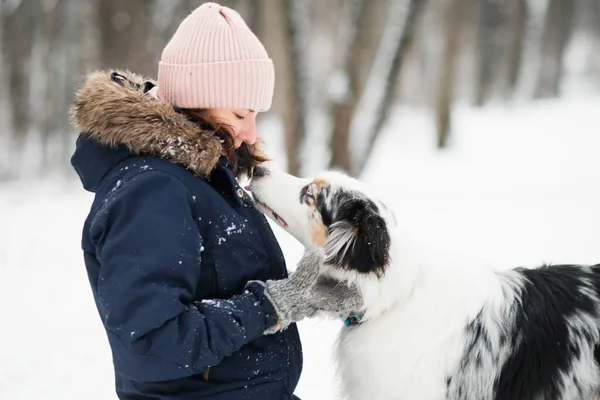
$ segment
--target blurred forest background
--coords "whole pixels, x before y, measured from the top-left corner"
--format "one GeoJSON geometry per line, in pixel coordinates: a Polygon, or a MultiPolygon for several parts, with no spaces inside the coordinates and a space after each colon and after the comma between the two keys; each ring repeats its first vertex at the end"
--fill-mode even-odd
{"type": "MultiPolygon", "coordinates": [[[[276,91],[273,109],[259,118],[279,120],[289,171],[302,174],[316,156],[320,165],[338,167],[359,175],[381,131],[398,104],[429,108],[437,133],[430,143],[441,150],[452,145],[452,109],[458,102],[480,107],[493,103],[531,102],[564,95],[565,81],[575,82],[578,90],[600,94],[600,0],[220,0],[221,4],[238,10],[261,39],[276,64],[276,91]]],[[[204,1],[184,0],[0,0],[0,77],[0,181],[67,171],[76,133],[68,126],[67,111],[71,97],[84,74],[99,68],[126,69],[155,78],[161,51],[182,19],[204,1]]]]}

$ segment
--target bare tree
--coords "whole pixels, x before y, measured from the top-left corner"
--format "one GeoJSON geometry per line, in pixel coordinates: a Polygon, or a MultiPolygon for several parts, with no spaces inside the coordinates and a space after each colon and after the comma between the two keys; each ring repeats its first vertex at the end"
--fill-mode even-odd
{"type": "MultiPolygon", "coordinates": [[[[0,85],[0,182],[11,179],[11,167],[12,163],[10,158],[12,145],[12,113],[9,108],[8,99],[8,91],[6,85],[0,85]]],[[[7,33],[1,28],[6,25],[0,26],[0,80],[4,82],[8,81],[8,75],[6,70],[7,62],[4,58],[5,51],[4,50],[5,43],[4,39],[7,33]]],[[[0,0],[0,20],[4,25],[6,16],[8,12],[6,5],[0,0]]]]}
{"type": "MultiPolygon", "coordinates": [[[[415,74],[410,88],[424,86],[423,95],[414,97],[417,102],[433,94],[438,147],[447,147],[451,124],[452,99],[473,85],[477,104],[484,104],[497,90],[507,100],[524,84],[519,79],[531,59],[523,47],[534,42],[536,30],[527,24],[535,23],[537,7],[527,0],[409,0],[221,0],[221,4],[237,9],[264,43],[275,63],[277,82],[271,114],[282,119],[289,172],[301,173],[307,139],[322,140],[310,134],[307,127],[309,116],[329,117],[322,126],[330,131],[322,137],[330,140],[331,166],[359,174],[363,169],[398,97],[409,92],[401,77],[414,71],[406,69],[408,55],[417,55],[428,68],[415,74]],[[432,15],[441,14],[443,36],[440,55],[436,43],[437,29],[419,30],[419,53],[410,52],[424,7],[432,15]],[[382,96],[373,106],[373,128],[367,132],[356,129],[363,104],[371,109],[370,89],[382,96]],[[353,154],[350,148],[355,139],[367,145],[353,154]],[[376,90],[371,84],[379,80],[380,70],[386,83],[376,90]],[[432,72],[439,66],[439,79],[432,79],[432,72]],[[474,68],[474,74],[464,72],[463,68],[474,68]],[[361,135],[353,139],[351,131],[361,135]]],[[[184,17],[207,0],[0,0],[0,46],[2,75],[7,84],[0,88],[0,134],[5,152],[0,155],[0,169],[12,165],[34,146],[39,172],[60,162],[66,163],[74,142],[66,120],[66,109],[77,84],[87,71],[99,68],[126,68],[154,77],[160,52],[184,17]]],[[[558,95],[563,72],[563,59],[570,36],[575,33],[589,41],[589,59],[586,74],[600,78],[598,51],[600,44],[600,0],[547,0],[541,36],[541,59],[533,91],[537,98],[558,95]]]]}
{"type": "MultiPolygon", "coordinates": [[[[55,52],[51,55],[53,64],[50,69],[52,76],[48,90],[55,92],[59,110],[57,117],[58,135],[56,146],[57,151],[51,155],[61,161],[63,166],[69,165],[69,156],[74,146],[76,132],[71,132],[67,117],[68,108],[74,92],[83,75],[99,66],[99,23],[97,3],[103,0],[89,0],[84,2],[79,0],[60,0],[56,10],[60,15],[60,38],[57,38],[55,52]]],[[[72,172],[72,168],[65,168],[63,172],[70,175],[72,172]]]]}
{"type": "Polygon", "coordinates": [[[283,114],[285,123],[285,142],[287,157],[287,168],[290,173],[296,175],[300,173],[300,156],[302,145],[306,136],[307,102],[306,90],[307,82],[305,74],[306,68],[304,63],[305,59],[305,40],[308,33],[308,0],[284,0],[283,11],[286,65],[290,74],[287,89],[287,99],[283,114]]]}
{"type": "Polygon", "coordinates": [[[361,98],[364,92],[367,80],[372,68],[382,34],[384,25],[381,18],[386,15],[384,11],[389,9],[389,3],[382,0],[373,1],[366,5],[366,0],[354,0],[347,4],[350,8],[350,26],[347,47],[343,68],[338,72],[337,93],[330,96],[332,121],[331,154],[330,166],[348,171],[352,170],[352,162],[349,149],[351,124],[361,98]],[[370,9],[366,13],[367,5],[370,9]]]}
{"type": "Polygon", "coordinates": [[[259,38],[263,35],[262,26],[262,0],[254,0],[250,1],[246,0],[237,0],[234,8],[239,12],[247,23],[250,28],[259,38]]]}
{"type": "Polygon", "coordinates": [[[600,0],[581,0],[581,3],[579,3],[577,12],[579,28],[585,36],[590,45],[585,63],[585,72],[596,84],[600,88],[600,0]]]}
{"type": "Polygon", "coordinates": [[[503,69],[503,90],[505,98],[511,98],[515,93],[522,64],[524,43],[527,32],[528,0],[509,0],[508,5],[508,24],[506,50],[504,53],[503,69]]]}
{"type": "MultiPolygon", "coordinates": [[[[594,40],[594,48],[591,53],[589,59],[588,68],[595,74],[596,82],[600,88],[600,23],[596,20],[596,22],[594,25],[595,29],[594,40]]],[[[600,0],[593,0],[592,11],[593,15],[595,15],[597,20],[600,16],[600,0]]]]}
{"type": "Polygon", "coordinates": [[[478,62],[478,74],[476,88],[475,103],[478,107],[484,105],[492,94],[493,85],[497,77],[499,60],[505,43],[503,39],[505,30],[506,18],[505,2],[501,2],[494,0],[479,0],[477,48],[478,62]]]}
{"type": "Polygon", "coordinates": [[[387,121],[395,98],[395,94],[399,87],[398,83],[402,74],[402,68],[406,57],[413,45],[415,34],[420,18],[424,11],[427,0],[411,0],[408,6],[408,8],[400,36],[397,40],[393,58],[387,75],[386,84],[382,100],[380,102],[375,119],[375,124],[367,139],[364,151],[354,172],[359,175],[364,168],[373,149],[377,139],[381,133],[382,129],[387,121]]]}
{"type": "Polygon", "coordinates": [[[97,3],[100,26],[100,54],[101,68],[113,68],[130,69],[144,75],[153,76],[156,71],[160,48],[151,47],[149,40],[152,36],[152,17],[153,9],[147,5],[146,0],[102,0],[97,3]]]}
{"type": "Polygon", "coordinates": [[[58,2],[42,2],[42,6],[38,11],[38,18],[42,23],[35,37],[37,58],[42,62],[33,68],[38,69],[32,75],[34,79],[33,83],[37,88],[37,101],[34,109],[37,116],[32,119],[41,134],[42,143],[41,147],[43,151],[41,163],[44,171],[52,164],[62,164],[58,144],[60,144],[59,137],[65,134],[68,128],[65,111],[63,107],[64,100],[62,91],[45,82],[63,83],[60,78],[62,67],[59,62],[62,43],[62,37],[63,8],[67,4],[58,2]]]}
{"type": "Polygon", "coordinates": [[[441,63],[441,77],[436,98],[436,107],[435,112],[436,116],[437,144],[437,148],[445,148],[448,144],[448,140],[451,127],[451,111],[456,73],[457,60],[460,50],[460,44],[461,28],[464,10],[470,5],[468,0],[449,0],[447,7],[446,18],[444,18],[444,25],[445,38],[441,63]]]}
{"type": "Polygon", "coordinates": [[[575,4],[574,0],[550,0],[546,13],[542,40],[541,59],[540,67],[534,95],[535,98],[557,97],[560,92],[560,85],[563,74],[563,59],[565,50],[571,34],[575,4]]]}
{"type": "Polygon", "coordinates": [[[3,5],[2,26],[3,33],[2,37],[4,42],[2,47],[7,61],[9,94],[14,134],[17,139],[23,139],[29,127],[29,100],[30,84],[29,80],[30,60],[33,44],[33,30],[36,2],[13,2],[3,5]]]}
{"type": "Polygon", "coordinates": [[[154,0],[153,4],[151,29],[153,34],[148,37],[148,46],[153,49],[156,49],[157,53],[163,49],[174,33],[180,23],[194,8],[191,0],[154,0]]]}

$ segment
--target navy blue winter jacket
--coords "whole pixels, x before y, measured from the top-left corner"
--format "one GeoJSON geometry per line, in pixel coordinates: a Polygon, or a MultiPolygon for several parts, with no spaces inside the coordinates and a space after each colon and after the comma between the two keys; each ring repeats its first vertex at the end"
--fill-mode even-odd
{"type": "Polygon", "coordinates": [[[82,245],[91,288],[112,349],[117,393],[122,400],[158,399],[162,400],[199,399],[229,400],[246,399],[278,400],[291,398],[300,376],[302,361],[300,339],[295,325],[280,333],[263,336],[263,331],[276,323],[275,311],[260,289],[244,290],[248,280],[280,279],[287,276],[283,255],[266,220],[236,181],[227,161],[207,143],[209,132],[198,132],[196,126],[171,109],[149,99],[134,87],[123,86],[110,80],[110,74],[91,75],[77,93],[72,110],[74,125],[86,131],[78,139],[72,163],[86,190],[96,194],[83,230],[82,245]]]}

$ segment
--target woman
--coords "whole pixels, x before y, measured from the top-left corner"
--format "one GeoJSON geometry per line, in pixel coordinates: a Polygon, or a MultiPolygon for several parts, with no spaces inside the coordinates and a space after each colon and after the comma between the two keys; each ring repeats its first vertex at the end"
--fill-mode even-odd
{"type": "Polygon", "coordinates": [[[261,399],[290,399],[299,379],[302,362],[301,346],[295,322],[319,310],[340,311],[325,305],[327,295],[356,300],[352,294],[320,289],[313,281],[322,258],[319,251],[306,252],[294,274],[288,279],[283,255],[268,224],[235,179],[266,160],[256,146],[255,115],[270,108],[274,83],[273,65],[261,43],[235,11],[211,2],[198,8],[184,20],[164,50],[159,64],[158,85],[129,73],[97,72],[89,75],[76,94],[71,110],[72,123],[82,131],[72,161],[85,189],[96,194],[83,231],[82,245],[91,288],[112,350],[117,392],[120,399],[261,399]]]}

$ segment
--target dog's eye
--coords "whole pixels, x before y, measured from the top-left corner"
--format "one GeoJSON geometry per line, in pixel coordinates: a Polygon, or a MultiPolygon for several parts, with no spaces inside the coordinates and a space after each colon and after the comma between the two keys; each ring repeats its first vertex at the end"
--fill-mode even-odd
{"type": "Polygon", "coordinates": [[[308,184],[301,189],[300,196],[300,201],[302,202],[306,200],[308,198],[312,198],[313,196],[312,184],[308,184]]]}

